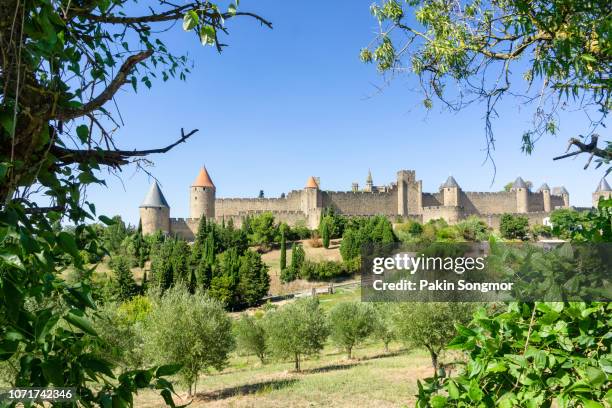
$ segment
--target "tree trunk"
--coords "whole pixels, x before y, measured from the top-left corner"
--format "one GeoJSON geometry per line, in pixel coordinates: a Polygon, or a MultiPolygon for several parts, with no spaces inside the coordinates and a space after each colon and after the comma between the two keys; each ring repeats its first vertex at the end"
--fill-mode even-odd
{"type": "Polygon", "coordinates": [[[389,344],[390,343],[386,342],[384,344],[384,352],[387,353],[389,352],[389,344]]]}
{"type": "Polygon", "coordinates": [[[428,351],[429,350],[431,358],[433,369],[434,367],[434,375],[437,375],[438,371],[439,362],[438,361],[438,353],[433,350],[433,348],[427,347],[428,351]]]}
{"type": "Polygon", "coordinates": [[[296,353],[295,356],[295,368],[296,372],[300,372],[300,359],[299,354],[296,353]]]}
{"type": "Polygon", "coordinates": [[[347,347],[347,355],[348,359],[351,359],[352,357],[352,347],[347,347]]]}

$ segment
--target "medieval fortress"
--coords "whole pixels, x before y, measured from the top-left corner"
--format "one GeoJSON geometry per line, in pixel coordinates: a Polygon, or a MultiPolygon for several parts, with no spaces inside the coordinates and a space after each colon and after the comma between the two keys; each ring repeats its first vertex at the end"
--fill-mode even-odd
{"type": "MultiPolygon", "coordinates": [[[[201,217],[227,222],[231,219],[237,227],[245,217],[271,211],[277,221],[283,221],[290,225],[302,224],[312,229],[317,229],[323,209],[332,208],[338,213],[350,216],[363,216],[384,215],[392,220],[409,218],[424,222],[434,219],[442,218],[452,224],[471,215],[479,216],[493,228],[498,228],[501,215],[505,213],[519,214],[527,216],[531,224],[542,223],[554,209],[570,207],[569,192],[563,187],[551,188],[545,183],[534,193],[522,178],[518,177],[509,192],[464,192],[452,175],[440,186],[437,193],[422,192],[422,180],[417,180],[414,170],[398,170],[396,181],[386,186],[375,186],[369,173],[364,188],[360,189],[358,183],[353,183],[351,191],[324,191],[319,188],[319,178],[310,177],[303,189],[291,191],[276,198],[217,198],[215,186],[207,170],[203,167],[190,188],[190,218],[171,218],[169,206],[158,184],[154,182],[140,208],[140,215],[143,234],[150,234],[158,230],[190,240],[194,237],[201,217]]],[[[612,190],[604,178],[593,194],[594,206],[600,197],[612,198],[612,190]]]]}

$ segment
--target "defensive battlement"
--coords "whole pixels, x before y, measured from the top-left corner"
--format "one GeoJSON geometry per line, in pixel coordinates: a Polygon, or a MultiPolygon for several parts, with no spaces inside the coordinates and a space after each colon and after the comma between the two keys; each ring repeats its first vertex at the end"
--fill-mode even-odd
{"type": "Polygon", "coordinates": [[[515,197],[516,193],[516,192],[512,191],[486,192],[479,192],[465,191],[461,190],[468,196],[472,196],[485,197],[496,196],[500,197],[504,196],[509,197],[515,197]]]}
{"type": "Polygon", "coordinates": [[[238,212],[237,216],[250,215],[254,215],[261,214],[270,213],[274,215],[278,215],[282,214],[293,215],[304,214],[304,212],[303,211],[295,210],[243,210],[238,212]]]}
{"type": "Polygon", "coordinates": [[[367,196],[381,196],[392,195],[393,191],[375,191],[371,192],[361,191],[337,191],[325,190],[324,193],[327,194],[337,195],[354,196],[358,195],[367,196]]]}

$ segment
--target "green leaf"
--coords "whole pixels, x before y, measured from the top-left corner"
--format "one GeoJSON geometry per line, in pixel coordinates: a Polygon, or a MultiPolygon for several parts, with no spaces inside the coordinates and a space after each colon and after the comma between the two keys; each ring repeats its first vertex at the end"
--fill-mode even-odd
{"type": "Polygon", "coordinates": [[[114,225],[115,223],[115,221],[107,216],[102,215],[98,217],[99,220],[105,224],[109,226],[114,225]]]}
{"type": "Polygon", "coordinates": [[[45,309],[38,313],[35,324],[35,338],[38,343],[43,342],[47,334],[52,330],[55,325],[59,320],[59,315],[55,315],[52,313],[52,309],[45,309]]]}
{"type": "Polygon", "coordinates": [[[109,377],[114,378],[115,377],[112,371],[112,367],[110,363],[102,359],[95,357],[91,355],[82,356],[80,360],[83,367],[87,368],[95,372],[101,373],[109,377]]]}
{"type": "Polygon", "coordinates": [[[228,7],[228,12],[231,16],[235,15],[237,10],[237,6],[233,4],[230,4],[228,7]]]}
{"type": "Polygon", "coordinates": [[[60,246],[64,251],[68,253],[74,257],[79,257],[79,251],[75,240],[73,235],[67,232],[63,231],[58,234],[58,241],[60,246]]]}
{"type": "Polygon", "coordinates": [[[432,407],[435,408],[441,408],[445,407],[447,402],[447,398],[443,396],[439,395],[435,395],[437,396],[432,397],[430,402],[432,407]]]}
{"type": "Polygon", "coordinates": [[[196,27],[199,21],[199,17],[197,13],[193,10],[190,10],[184,15],[183,20],[183,28],[185,31],[189,31],[196,27]]]}
{"type": "Polygon", "coordinates": [[[171,376],[172,375],[176,374],[182,368],[182,364],[172,364],[168,365],[163,365],[158,367],[155,373],[155,377],[171,376]]]}
{"type": "Polygon", "coordinates": [[[24,266],[21,260],[18,255],[10,253],[0,253],[0,258],[9,265],[21,270],[25,270],[24,266]]]}
{"type": "Polygon", "coordinates": [[[63,317],[69,323],[75,326],[84,332],[93,336],[99,336],[87,318],[78,315],[73,311],[71,311],[63,317]]]}
{"type": "Polygon", "coordinates": [[[213,45],[215,42],[216,35],[216,31],[214,27],[212,26],[206,25],[208,26],[202,26],[199,35],[200,33],[200,40],[202,44],[202,45],[206,46],[207,45],[213,45]]]}
{"type": "Polygon", "coordinates": [[[82,143],[87,143],[89,135],[89,129],[87,125],[83,124],[77,127],[76,132],[79,139],[82,143]]]}
{"type": "Polygon", "coordinates": [[[479,384],[475,381],[470,381],[470,386],[468,390],[468,395],[471,400],[475,402],[481,401],[484,395],[483,391],[480,388],[479,384]]]}
{"type": "Polygon", "coordinates": [[[448,394],[451,399],[458,399],[460,395],[460,392],[457,386],[454,381],[450,380],[447,386],[447,388],[448,394]]]}

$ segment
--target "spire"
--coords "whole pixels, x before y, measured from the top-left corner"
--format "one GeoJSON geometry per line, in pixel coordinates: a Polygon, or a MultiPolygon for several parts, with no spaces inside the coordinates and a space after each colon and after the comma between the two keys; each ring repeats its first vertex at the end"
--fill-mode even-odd
{"type": "Polygon", "coordinates": [[[368,175],[366,181],[367,184],[372,184],[373,182],[371,171],[372,170],[368,169],[368,175]]]}
{"type": "Polygon", "coordinates": [[[527,185],[523,179],[519,176],[514,182],[512,188],[512,189],[516,189],[520,188],[527,189],[527,185]]]}
{"type": "Polygon", "coordinates": [[[307,181],[305,188],[312,188],[316,189],[319,188],[319,187],[314,177],[312,176],[310,176],[307,181]]]}
{"type": "Polygon", "coordinates": [[[208,187],[215,188],[215,186],[210,177],[205,166],[203,166],[194,182],[193,181],[192,187],[208,187]]]}
{"type": "Polygon", "coordinates": [[[140,207],[143,208],[151,207],[164,208],[170,208],[157,182],[155,180],[149,190],[145,198],[140,207]]]}
{"type": "Polygon", "coordinates": [[[442,184],[441,188],[459,188],[459,186],[457,182],[454,178],[453,176],[449,175],[449,176],[445,182],[445,183],[442,184]]]}
{"type": "Polygon", "coordinates": [[[607,192],[612,191],[612,189],[608,183],[607,182],[605,178],[602,178],[595,192],[607,192]]]}
{"type": "Polygon", "coordinates": [[[546,190],[550,191],[550,187],[546,184],[548,183],[543,183],[538,190],[538,192],[541,192],[546,190]]]}

